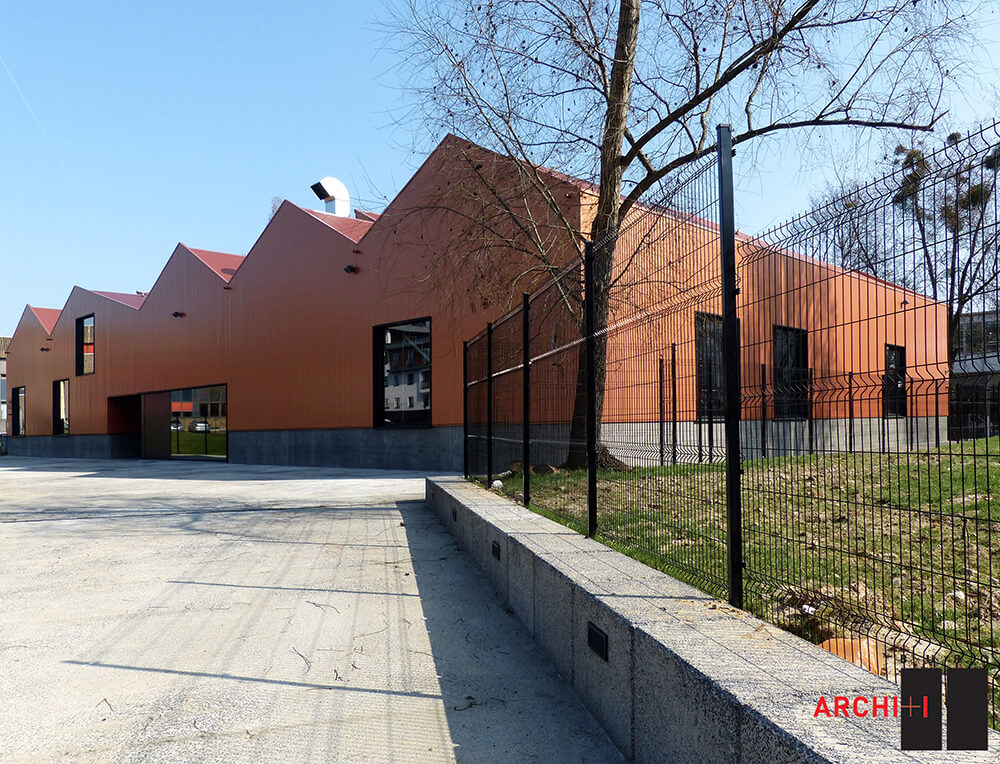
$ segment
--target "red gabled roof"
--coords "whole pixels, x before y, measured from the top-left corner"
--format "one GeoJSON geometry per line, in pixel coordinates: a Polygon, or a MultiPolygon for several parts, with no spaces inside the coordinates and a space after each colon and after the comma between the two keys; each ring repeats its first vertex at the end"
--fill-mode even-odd
{"type": "Polygon", "coordinates": [[[244,260],[244,256],[213,251],[196,249],[182,245],[227,283],[231,280],[244,260]]]}
{"type": "Polygon", "coordinates": [[[61,309],[56,309],[38,308],[28,305],[29,310],[32,312],[48,334],[51,334],[58,319],[61,314],[61,309]]]}
{"type": "Polygon", "coordinates": [[[356,244],[371,227],[372,222],[367,220],[340,217],[321,211],[305,209],[304,211],[333,228],[356,244]]]}
{"type": "Polygon", "coordinates": [[[92,290],[88,290],[95,294],[135,309],[139,309],[145,301],[145,293],[141,294],[133,293],[132,294],[92,290]]]}
{"type": "Polygon", "coordinates": [[[363,220],[371,222],[375,222],[381,215],[378,213],[356,209],[355,212],[355,217],[360,220],[363,220]]]}

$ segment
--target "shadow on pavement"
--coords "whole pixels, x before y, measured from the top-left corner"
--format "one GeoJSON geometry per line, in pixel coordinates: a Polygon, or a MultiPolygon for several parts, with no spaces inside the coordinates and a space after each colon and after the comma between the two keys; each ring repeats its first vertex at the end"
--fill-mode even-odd
{"type": "Polygon", "coordinates": [[[398,502],[397,506],[404,520],[412,559],[455,754],[459,762],[545,761],[550,762],[616,762],[625,760],[566,682],[560,678],[519,620],[505,609],[484,575],[422,501],[398,502]]]}
{"type": "Polygon", "coordinates": [[[414,471],[256,464],[243,464],[207,461],[120,459],[88,459],[3,456],[0,460],[0,468],[23,472],[67,473],[79,477],[93,477],[127,479],[211,480],[226,481],[352,480],[383,480],[413,478],[458,473],[414,471]]]}

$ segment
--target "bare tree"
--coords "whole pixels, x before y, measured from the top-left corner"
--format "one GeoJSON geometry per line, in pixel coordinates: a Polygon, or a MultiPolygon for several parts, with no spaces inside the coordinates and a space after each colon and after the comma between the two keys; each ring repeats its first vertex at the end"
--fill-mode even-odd
{"type": "MultiPolygon", "coordinates": [[[[515,159],[533,186],[541,181],[535,169],[546,164],[592,182],[598,187],[596,208],[585,235],[595,242],[595,308],[598,327],[606,325],[617,252],[616,233],[623,218],[675,170],[713,151],[716,122],[732,122],[734,146],[780,133],[836,127],[931,129],[942,114],[942,94],[956,73],[953,54],[968,32],[973,1],[953,0],[621,0],[616,4],[583,0],[408,0],[391,22],[402,67],[409,75],[410,117],[435,130],[442,128],[515,159]]],[[[606,339],[602,332],[597,342],[598,412],[602,409],[606,339]]],[[[572,438],[581,437],[585,399],[579,386],[572,438]]]]}
{"type": "Polygon", "coordinates": [[[279,196],[273,196],[271,201],[270,208],[270,212],[268,218],[269,222],[277,213],[283,202],[283,198],[279,196]]]}
{"type": "Polygon", "coordinates": [[[1000,258],[998,254],[1000,231],[995,194],[1000,161],[1000,148],[985,145],[973,136],[967,139],[958,132],[947,137],[944,149],[929,154],[924,145],[898,146],[895,153],[902,172],[892,203],[902,210],[913,230],[916,255],[914,266],[915,287],[935,300],[944,302],[948,310],[948,361],[952,365],[961,346],[960,333],[963,316],[976,309],[995,308],[1000,279],[1000,258]]]}

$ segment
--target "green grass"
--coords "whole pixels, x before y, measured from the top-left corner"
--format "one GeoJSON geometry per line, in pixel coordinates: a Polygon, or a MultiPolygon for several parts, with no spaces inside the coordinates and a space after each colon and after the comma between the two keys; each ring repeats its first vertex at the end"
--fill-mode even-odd
{"type": "MultiPolygon", "coordinates": [[[[754,613],[815,642],[834,636],[873,636],[886,646],[886,673],[895,680],[902,666],[941,665],[986,665],[996,695],[1000,669],[1000,605],[1000,437],[953,444],[921,453],[819,455],[745,462],[742,489],[746,606],[754,613]]],[[[719,597],[727,596],[725,468],[721,463],[598,472],[598,536],[602,541],[719,597]]],[[[532,509],[581,530],[586,528],[587,471],[559,469],[531,475],[532,509]]],[[[503,477],[503,492],[518,500],[524,499],[521,473],[503,477]]]]}
{"type": "Polygon", "coordinates": [[[223,432],[211,432],[210,433],[183,431],[171,431],[171,453],[183,455],[205,455],[226,457],[227,453],[227,434],[223,432]]]}

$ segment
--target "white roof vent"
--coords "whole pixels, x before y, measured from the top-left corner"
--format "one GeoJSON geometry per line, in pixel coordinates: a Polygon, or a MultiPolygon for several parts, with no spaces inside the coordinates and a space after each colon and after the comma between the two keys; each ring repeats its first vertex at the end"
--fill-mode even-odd
{"type": "Polygon", "coordinates": [[[320,200],[324,201],[326,212],[342,217],[350,217],[350,202],[348,190],[342,182],[332,177],[326,177],[311,186],[312,190],[320,200]]]}

